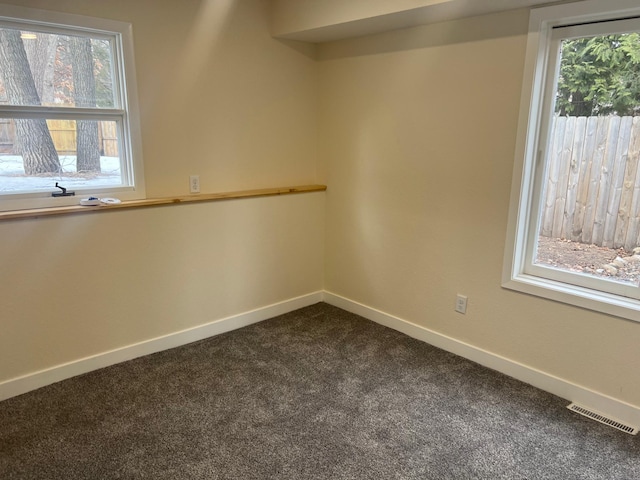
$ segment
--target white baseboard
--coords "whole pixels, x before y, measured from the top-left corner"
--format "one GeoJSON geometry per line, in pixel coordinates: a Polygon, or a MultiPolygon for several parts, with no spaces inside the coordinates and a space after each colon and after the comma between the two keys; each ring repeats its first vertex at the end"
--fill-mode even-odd
{"type": "Polygon", "coordinates": [[[187,344],[246,326],[323,301],[465,358],[578,404],[633,426],[640,426],[640,408],[541,371],[452,338],[330,292],[319,291],[225,318],[192,328],[49,368],[0,383],[0,401],[85,373],[143,356],[187,344]]]}
{"type": "Polygon", "coordinates": [[[323,301],[323,291],[316,292],[218,320],[202,325],[95,355],[64,364],[59,365],[0,383],[0,401],[85,373],[143,356],[180,346],[243,327],[323,301]]]}
{"type": "Polygon", "coordinates": [[[401,332],[409,336],[455,354],[529,384],[565,399],[570,402],[574,402],[631,426],[640,426],[640,408],[549,374],[428,329],[405,320],[332,293],[324,291],[324,302],[356,314],[375,322],[401,332]]]}

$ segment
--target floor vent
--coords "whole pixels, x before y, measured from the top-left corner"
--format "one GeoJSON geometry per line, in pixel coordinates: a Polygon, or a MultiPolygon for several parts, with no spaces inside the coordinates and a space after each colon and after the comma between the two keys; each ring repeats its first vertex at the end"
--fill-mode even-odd
{"type": "Polygon", "coordinates": [[[636,427],[630,426],[599,413],[581,406],[574,403],[572,403],[566,407],[570,410],[609,426],[617,429],[629,434],[634,435],[638,434],[640,428],[636,427]]]}

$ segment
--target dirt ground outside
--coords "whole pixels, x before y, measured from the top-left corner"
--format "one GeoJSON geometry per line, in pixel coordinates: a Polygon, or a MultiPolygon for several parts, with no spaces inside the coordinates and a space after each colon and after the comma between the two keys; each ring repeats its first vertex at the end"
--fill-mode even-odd
{"type": "Polygon", "coordinates": [[[536,263],[550,266],[573,272],[579,272],[605,278],[638,284],[640,280],[640,250],[636,256],[633,252],[628,252],[623,249],[615,249],[574,242],[569,240],[545,237],[540,236],[538,240],[538,247],[536,263]]]}

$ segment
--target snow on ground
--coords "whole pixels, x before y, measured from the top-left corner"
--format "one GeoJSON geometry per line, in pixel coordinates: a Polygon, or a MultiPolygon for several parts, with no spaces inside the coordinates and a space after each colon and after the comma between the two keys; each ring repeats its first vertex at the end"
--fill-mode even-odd
{"type": "Polygon", "coordinates": [[[7,193],[23,191],[46,190],[56,191],[55,185],[56,181],[66,188],[77,188],[105,186],[121,186],[120,161],[119,157],[101,157],[101,173],[77,175],[76,170],[76,156],[68,155],[59,157],[62,170],[61,174],[48,176],[26,176],[23,167],[23,160],[21,156],[0,154],[0,192],[7,193]]]}

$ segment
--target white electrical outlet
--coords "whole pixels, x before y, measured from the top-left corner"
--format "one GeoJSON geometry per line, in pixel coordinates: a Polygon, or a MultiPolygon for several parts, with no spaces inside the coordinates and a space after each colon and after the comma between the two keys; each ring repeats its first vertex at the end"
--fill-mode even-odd
{"type": "Polygon", "coordinates": [[[460,313],[462,314],[466,314],[467,304],[467,296],[459,294],[458,294],[456,298],[455,311],[460,313]]]}
{"type": "Polygon", "coordinates": [[[199,175],[191,175],[190,178],[190,193],[199,193],[200,191],[200,186],[199,175]]]}

